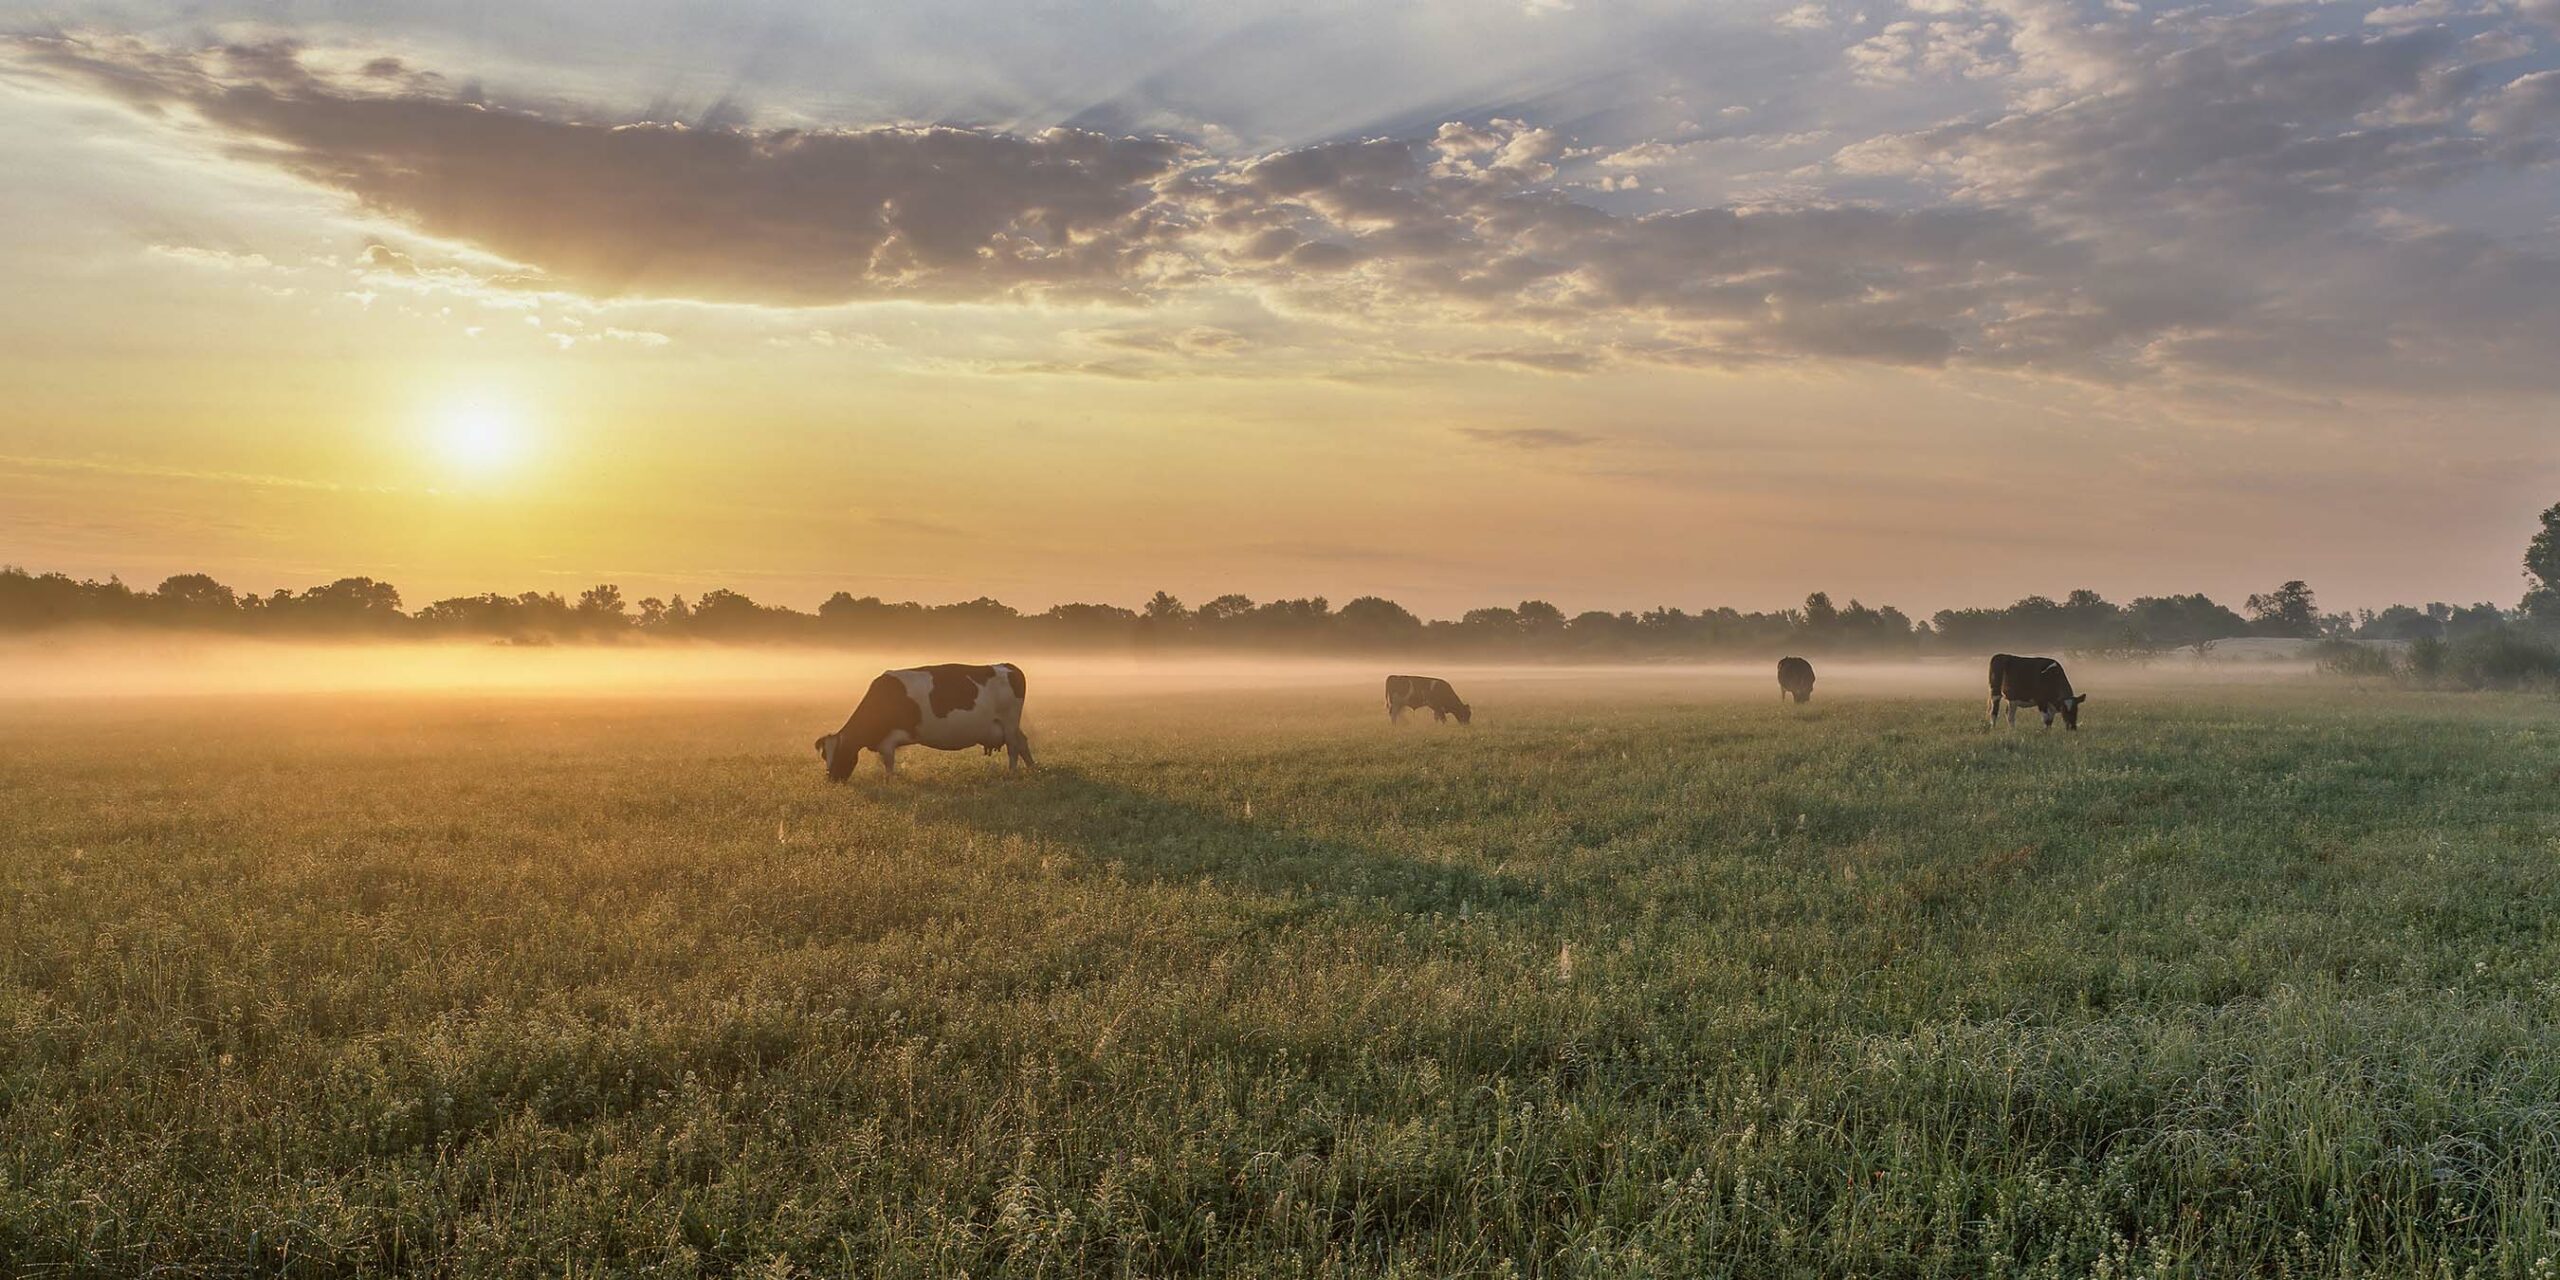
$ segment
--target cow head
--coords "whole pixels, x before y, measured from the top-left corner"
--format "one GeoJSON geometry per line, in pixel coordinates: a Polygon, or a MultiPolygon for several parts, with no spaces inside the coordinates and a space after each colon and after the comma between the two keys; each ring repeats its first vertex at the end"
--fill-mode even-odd
{"type": "Polygon", "coordinates": [[[1455,709],[1454,714],[1458,722],[1462,725],[1471,724],[1471,707],[1467,704],[1459,703],[1455,709]]]}
{"type": "Polygon", "coordinates": [[[2080,705],[2087,700],[2086,695],[2074,695],[2064,700],[2059,709],[2067,730],[2076,730],[2080,705]]]}
{"type": "Polygon", "coordinates": [[[815,748],[825,763],[830,781],[842,782],[849,776],[858,760],[859,748],[843,743],[841,732],[826,734],[815,740],[815,748]]]}

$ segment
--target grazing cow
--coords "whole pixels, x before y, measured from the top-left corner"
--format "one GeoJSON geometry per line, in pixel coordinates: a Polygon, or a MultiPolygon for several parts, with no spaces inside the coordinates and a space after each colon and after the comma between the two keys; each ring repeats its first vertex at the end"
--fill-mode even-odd
{"type": "Polygon", "coordinates": [[[1428,709],[1433,713],[1436,723],[1442,723],[1453,714],[1462,726],[1471,722],[1471,708],[1458,698],[1449,682],[1435,677],[1402,675],[1390,675],[1385,682],[1387,708],[1391,722],[1400,724],[1404,712],[1409,709],[1428,709]]]}
{"type": "Polygon", "coordinates": [[[815,741],[831,780],[841,782],[854,770],[861,750],[877,751],[884,772],[893,776],[896,750],[909,744],[954,751],[978,745],[991,756],[999,746],[1007,752],[1009,770],[1035,763],[1020,724],[1026,687],[1023,671],[1010,664],[990,665],[944,664],[887,671],[877,677],[842,728],[815,741]]]}
{"type": "Polygon", "coordinates": [[[1778,664],[1777,675],[1783,698],[1791,696],[1795,702],[1801,704],[1809,700],[1815,681],[1815,675],[1811,664],[1803,658],[1790,656],[1781,659],[1778,664]]]}
{"type": "Polygon", "coordinates": [[[1991,724],[1998,725],[2003,701],[2007,700],[2009,724],[2014,725],[2016,710],[2021,705],[2030,705],[2041,713],[2047,729],[2059,713],[2067,730],[2076,730],[2079,708],[2087,696],[2075,694],[2060,662],[2049,658],[1995,654],[1990,660],[1989,671],[1991,724]]]}

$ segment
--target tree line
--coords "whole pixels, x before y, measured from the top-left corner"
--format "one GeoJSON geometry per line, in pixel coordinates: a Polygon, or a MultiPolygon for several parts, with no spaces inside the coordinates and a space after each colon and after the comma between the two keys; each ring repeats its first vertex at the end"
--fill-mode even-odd
{"type": "Polygon", "coordinates": [[[571,599],[547,591],[450,597],[408,611],[397,587],[368,577],[349,577],[295,591],[243,593],[202,573],[180,574],[142,592],[113,577],[103,582],[0,567],[0,633],[84,627],[145,627],[284,637],[462,637],[530,644],[651,639],[896,646],[1174,647],[1427,652],[1479,657],[1617,658],[1843,652],[1881,655],[2002,649],[2133,654],[2191,647],[2245,636],[2451,642],[2523,625],[2560,632],[2560,504],[2552,506],[2523,556],[2529,590],[2519,605],[2426,603],[2352,612],[2323,613],[2311,588],[2299,579],[2248,597],[2237,611],[2200,593],[2139,598],[2122,605],[2084,588],[2057,599],[2032,595],[2005,607],[1946,609],[1919,621],[1894,608],[1811,593],[1800,608],[1757,613],[1722,607],[1571,614],[1542,599],[1471,610],[1456,619],[1424,619],[1392,600],[1362,595],[1337,608],[1321,596],[1260,601],[1230,593],[1193,606],[1161,590],[1140,607],[1074,602],[1027,614],[992,598],[933,605],[836,592],[813,613],[758,602],[732,589],[628,601],[616,584],[597,584],[571,599]]]}
{"type": "Polygon", "coordinates": [[[1808,653],[1910,654],[2001,649],[2138,654],[2250,636],[2450,641],[2537,617],[2560,626],[2560,595],[2546,590],[2515,611],[2487,603],[2399,605],[2377,612],[2323,613],[2305,582],[2288,582],[2233,609],[2200,594],[2144,597],[2119,605],[2090,590],[2023,599],[2004,607],[1941,610],[1926,620],[1815,591],[1799,608],[1756,613],[1725,607],[1570,613],[1541,599],[1471,610],[1456,619],[1425,619],[1391,600],[1364,595],[1337,608],[1321,596],[1260,601],[1229,593],[1194,606],[1162,591],[1137,608],[1076,602],[1029,614],[990,598],[934,605],[837,592],[813,613],[760,603],[734,590],[629,601],[614,584],[599,584],[571,599],[548,591],[450,597],[407,610],[396,586],[361,576],[262,595],[237,591],[205,574],[180,574],[145,592],[112,578],[103,582],[0,568],[0,631],[24,632],[77,627],[151,628],[276,637],[468,638],[522,644],[671,640],[860,646],[991,645],[1442,653],[1455,656],[1585,659],[1808,653]]]}

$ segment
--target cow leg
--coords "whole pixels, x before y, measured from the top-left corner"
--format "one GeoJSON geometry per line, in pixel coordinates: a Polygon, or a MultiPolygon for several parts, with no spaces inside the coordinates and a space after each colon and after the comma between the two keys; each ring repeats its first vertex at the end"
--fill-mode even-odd
{"type": "Polygon", "coordinates": [[[1017,759],[1024,768],[1037,768],[1027,737],[1022,734],[1017,725],[1009,734],[1008,747],[1012,757],[1017,759]]]}
{"type": "Polygon", "coordinates": [[[895,773],[895,746],[882,746],[878,752],[885,776],[894,777],[895,773]]]}
{"type": "Polygon", "coordinates": [[[1403,712],[1403,708],[1397,703],[1391,700],[1387,704],[1387,711],[1392,724],[1400,725],[1403,712]]]}
{"type": "Polygon", "coordinates": [[[2015,701],[2010,701],[2007,705],[2007,719],[2009,727],[2014,728],[2016,714],[2019,704],[2015,701]]]}
{"type": "Polygon", "coordinates": [[[1999,693],[1995,690],[1991,696],[1989,711],[1989,724],[1993,727],[1997,727],[1999,720],[2001,699],[1999,693]]]}

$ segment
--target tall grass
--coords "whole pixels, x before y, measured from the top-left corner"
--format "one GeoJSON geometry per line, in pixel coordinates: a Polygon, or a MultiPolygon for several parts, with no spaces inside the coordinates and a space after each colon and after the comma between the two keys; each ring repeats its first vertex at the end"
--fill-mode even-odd
{"type": "Polygon", "coordinates": [[[1038,774],[1009,780],[972,754],[830,788],[804,746],[826,707],[422,701],[29,712],[0,723],[0,1266],[38,1274],[901,1275],[2461,1276],[2547,1274],[2560,1202],[2559,734],[2541,703],[2390,692],[2107,696],[2078,733],[1982,730],[1972,701],[1865,701],[1834,680],[1815,705],[1593,706],[1478,689],[1474,730],[1389,729],[1366,694],[1197,697],[1132,707],[1051,702],[1038,774]]]}

